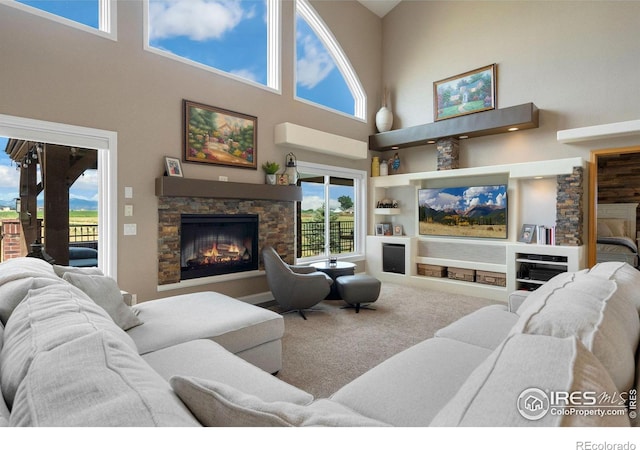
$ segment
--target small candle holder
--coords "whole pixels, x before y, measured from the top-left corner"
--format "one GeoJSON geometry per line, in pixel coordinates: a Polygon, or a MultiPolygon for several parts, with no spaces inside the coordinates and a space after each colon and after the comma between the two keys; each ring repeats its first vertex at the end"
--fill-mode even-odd
{"type": "Polygon", "coordinates": [[[329,257],[329,265],[333,266],[337,265],[337,257],[329,257]]]}

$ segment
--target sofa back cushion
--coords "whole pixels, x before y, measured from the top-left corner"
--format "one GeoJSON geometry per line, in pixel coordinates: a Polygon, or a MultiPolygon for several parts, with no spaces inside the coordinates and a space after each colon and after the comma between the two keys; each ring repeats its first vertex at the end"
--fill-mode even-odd
{"type": "MultiPolygon", "coordinates": [[[[575,337],[559,338],[537,335],[512,334],[471,374],[456,394],[435,417],[429,426],[490,426],[494,427],[519,426],[629,426],[627,415],[607,416],[572,414],[570,409],[579,404],[579,400],[551,404],[549,394],[553,392],[593,392],[611,395],[616,392],[616,388],[607,372],[597,358],[575,337]]],[[[605,403],[599,406],[609,409],[612,403],[605,403]]],[[[621,409],[625,405],[615,405],[621,409]]]]}
{"type": "Polygon", "coordinates": [[[44,261],[36,258],[24,257],[10,259],[0,263],[0,320],[5,326],[8,320],[16,306],[23,300],[29,290],[58,283],[62,283],[62,281],[55,273],[51,265],[44,261]]]}
{"type": "Polygon", "coordinates": [[[568,277],[562,285],[539,294],[535,291],[527,301],[527,308],[520,313],[520,318],[514,327],[513,332],[561,337],[577,336],[588,350],[594,353],[611,375],[619,392],[627,391],[633,386],[635,370],[635,354],[640,334],[640,326],[637,311],[625,294],[620,292],[616,282],[582,273],[568,277]]]}
{"type": "Polygon", "coordinates": [[[11,426],[33,426],[48,427],[57,426],[74,427],[83,426],[98,427],[199,426],[197,422],[171,390],[169,385],[142,360],[140,356],[121,340],[102,329],[65,343],[47,352],[40,352],[35,356],[27,374],[17,391],[10,419],[11,426]]]}
{"type": "Polygon", "coordinates": [[[7,405],[11,407],[18,387],[26,375],[33,359],[39,353],[49,351],[65,343],[99,330],[104,330],[137,352],[136,346],[129,336],[114,323],[103,309],[98,306],[76,287],[63,283],[29,291],[26,297],[16,308],[6,325],[4,335],[4,344],[0,353],[0,383],[7,405]]]}
{"type": "Polygon", "coordinates": [[[597,263],[589,272],[590,275],[612,280],[616,282],[622,295],[626,296],[634,305],[640,314],[640,271],[636,269],[627,263],[623,262],[612,262],[597,263]]]}

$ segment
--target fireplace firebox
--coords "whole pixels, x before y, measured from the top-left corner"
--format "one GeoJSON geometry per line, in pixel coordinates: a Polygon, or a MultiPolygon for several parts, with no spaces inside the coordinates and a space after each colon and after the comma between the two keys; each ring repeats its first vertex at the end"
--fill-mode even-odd
{"type": "Polygon", "coordinates": [[[181,250],[181,280],[191,279],[254,270],[258,270],[258,215],[242,214],[181,214],[180,246],[181,250]]]}

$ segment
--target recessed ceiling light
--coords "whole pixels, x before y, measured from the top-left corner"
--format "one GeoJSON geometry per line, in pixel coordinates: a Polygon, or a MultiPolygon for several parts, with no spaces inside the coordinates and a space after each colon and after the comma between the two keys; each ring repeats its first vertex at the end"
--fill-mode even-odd
{"type": "Polygon", "coordinates": [[[466,135],[461,135],[463,136],[459,136],[459,139],[466,139],[470,136],[466,135]]]}
{"type": "Polygon", "coordinates": [[[391,148],[392,150],[396,150],[399,149],[399,146],[392,146],[391,148]]]}
{"type": "Polygon", "coordinates": [[[507,130],[510,131],[510,132],[519,130],[519,128],[517,127],[512,127],[507,130]]]}
{"type": "Polygon", "coordinates": [[[537,180],[543,179],[543,177],[541,176],[535,176],[534,179],[537,180]]]}
{"type": "Polygon", "coordinates": [[[434,144],[437,142],[434,140],[430,140],[426,142],[428,143],[426,144],[434,144]]]}

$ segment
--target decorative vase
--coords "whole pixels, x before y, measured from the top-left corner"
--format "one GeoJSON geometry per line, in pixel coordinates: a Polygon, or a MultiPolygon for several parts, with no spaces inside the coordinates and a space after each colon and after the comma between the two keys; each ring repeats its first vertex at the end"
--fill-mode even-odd
{"type": "Polygon", "coordinates": [[[266,174],[266,184],[271,185],[275,185],[277,180],[277,175],[275,174],[266,174]]]}
{"type": "Polygon", "coordinates": [[[376,156],[372,158],[371,175],[373,177],[381,176],[380,175],[380,164],[379,157],[376,156]]]}
{"type": "Polygon", "coordinates": [[[376,115],[376,126],[379,132],[383,132],[390,131],[392,127],[393,119],[393,115],[390,109],[389,110],[386,106],[382,106],[376,115]]]}

